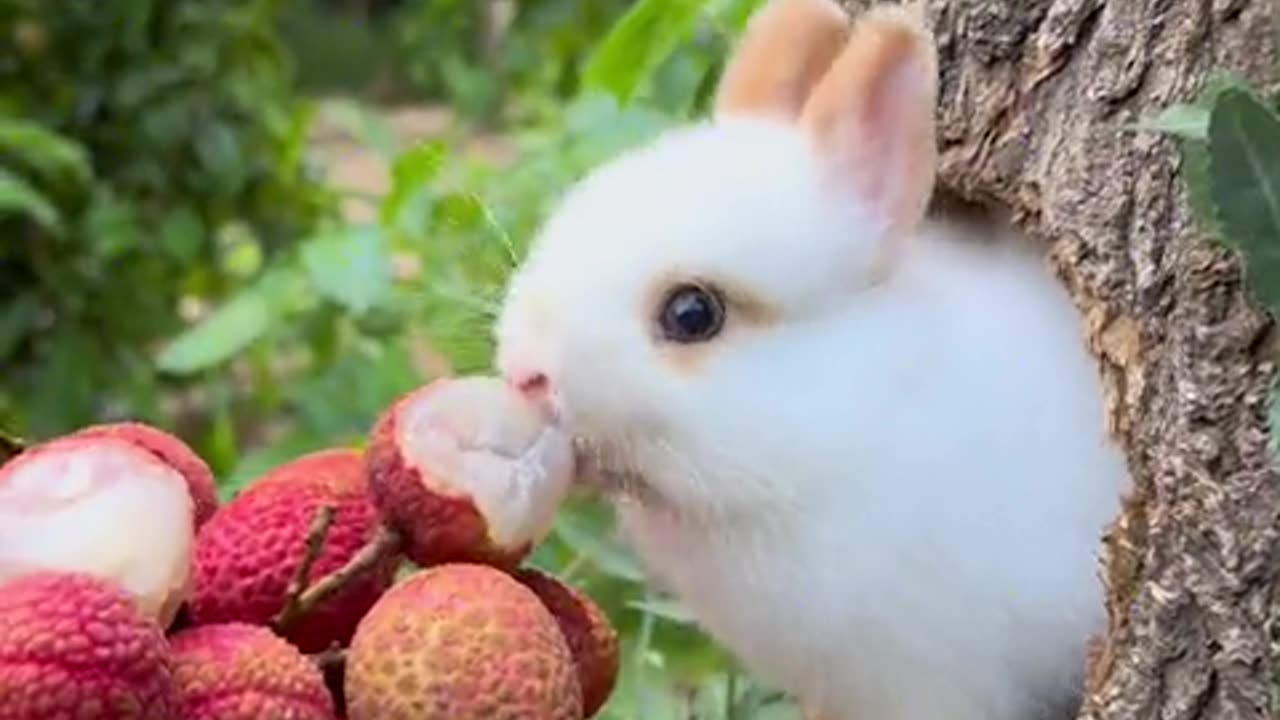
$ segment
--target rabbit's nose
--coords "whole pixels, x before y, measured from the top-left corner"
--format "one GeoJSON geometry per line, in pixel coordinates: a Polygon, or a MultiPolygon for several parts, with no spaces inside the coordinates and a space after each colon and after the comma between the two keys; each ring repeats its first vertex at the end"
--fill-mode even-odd
{"type": "Polygon", "coordinates": [[[541,411],[550,416],[554,415],[550,397],[550,380],[544,372],[532,369],[520,368],[516,369],[508,369],[503,375],[508,385],[521,394],[541,411]]]}
{"type": "Polygon", "coordinates": [[[519,392],[528,396],[545,394],[549,386],[549,382],[546,374],[535,370],[515,370],[506,372],[506,381],[513,388],[519,392]]]}

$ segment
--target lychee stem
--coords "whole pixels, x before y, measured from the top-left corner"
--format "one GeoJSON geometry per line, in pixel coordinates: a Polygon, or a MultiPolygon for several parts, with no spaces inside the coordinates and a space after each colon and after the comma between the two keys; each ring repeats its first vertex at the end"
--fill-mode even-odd
{"type": "Polygon", "coordinates": [[[315,665],[323,670],[335,666],[345,664],[347,651],[339,646],[335,645],[325,650],[311,655],[309,657],[315,665]]]}
{"type": "Polygon", "coordinates": [[[324,543],[335,516],[335,508],[330,505],[324,505],[318,508],[305,536],[303,556],[286,590],[285,602],[281,610],[273,620],[273,626],[277,633],[281,634],[305,612],[301,607],[302,596],[310,584],[310,574],[323,548],[324,543]]]}
{"type": "Polygon", "coordinates": [[[311,654],[307,657],[318,669],[325,679],[334,699],[339,718],[346,718],[346,703],[344,683],[347,654],[346,649],[335,643],[328,649],[317,653],[311,654]]]}
{"type": "MultiPolygon", "coordinates": [[[[276,632],[282,634],[314,608],[338,592],[349,583],[371,570],[386,557],[399,551],[401,540],[400,534],[383,525],[379,525],[376,533],[346,564],[318,580],[304,591],[295,594],[291,592],[284,607],[273,622],[276,632]]],[[[316,547],[316,555],[323,542],[322,536],[316,547]]],[[[308,543],[308,555],[312,547],[308,543]]]]}

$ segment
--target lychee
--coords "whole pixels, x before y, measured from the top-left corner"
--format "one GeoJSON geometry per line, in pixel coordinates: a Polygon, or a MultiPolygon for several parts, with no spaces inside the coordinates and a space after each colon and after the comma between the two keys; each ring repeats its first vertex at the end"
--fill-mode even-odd
{"type": "Polygon", "coordinates": [[[405,395],[385,411],[373,428],[367,453],[370,486],[380,510],[404,538],[407,556],[420,566],[457,562],[485,563],[510,570],[550,531],[556,511],[568,491],[574,465],[570,440],[517,393],[495,378],[466,377],[440,379],[405,395]]]}
{"type": "Polygon", "coordinates": [[[422,720],[491,720],[495,718],[536,718],[540,720],[582,720],[582,693],[569,647],[554,618],[531,591],[504,572],[486,565],[445,564],[417,572],[388,591],[363,619],[353,639],[347,659],[345,691],[349,720],[388,720],[395,717],[422,720]]]}
{"type": "Polygon", "coordinates": [[[174,720],[176,710],[168,645],[160,626],[140,613],[134,599],[115,583],[88,574],[39,571],[0,584],[0,717],[4,720],[46,720],[50,718],[93,718],[97,720],[174,720]]]}
{"type": "MultiPolygon", "coordinates": [[[[311,583],[342,567],[376,535],[381,521],[368,493],[361,452],[349,449],[329,449],[310,453],[273,469],[221,507],[198,534],[194,556],[194,588],[187,608],[193,625],[235,622],[266,625],[284,608],[290,584],[306,554],[306,536],[322,507],[330,506],[335,514],[310,573],[311,583]]],[[[387,553],[367,572],[349,582],[282,633],[305,652],[317,652],[348,641],[362,615],[391,583],[400,559],[396,553],[387,553]]]]}
{"type": "Polygon", "coordinates": [[[264,627],[238,623],[227,623],[190,628],[170,636],[174,679],[178,697],[178,716],[186,720],[260,720],[268,717],[286,720],[334,720],[334,706],[320,669],[295,647],[264,627]]]}
{"type": "Polygon", "coordinates": [[[212,471],[205,461],[184,441],[170,433],[140,422],[125,421],[88,426],[72,434],[87,437],[114,437],[129,441],[152,453],[181,473],[186,480],[194,504],[195,524],[197,529],[212,516],[218,505],[217,490],[212,471]]]}
{"type": "Polygon", "coordinates": [[[535,593],[558,622],[574,658],[583,692],[584,717],[593,717],[606,703],[613,691],[619,670],[619,653],[617,633],[601,608],[583,592],[550,575],[533,568],[522,568],[515,573],[515,578],[535,593]]]}
{"type": "Polygon", "coordinates": [[[172,621],[189,588],[191,555],[194,538],[192,501],[186,480],[173,466],[133,442],[112,436],[68,435],[34,446],[0,467],[0,581],[38,570],[81,571],[114,581],[136,596],[143,612],[165,627],[172,621]]]}

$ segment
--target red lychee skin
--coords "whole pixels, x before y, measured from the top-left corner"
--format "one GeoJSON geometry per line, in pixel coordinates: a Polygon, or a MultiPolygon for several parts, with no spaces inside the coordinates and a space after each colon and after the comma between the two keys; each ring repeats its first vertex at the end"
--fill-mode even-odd
{"type": "Polygon", "coordinates": [[[616,631],[600,607],[584,593],[552,576],[532,568],[520,568],[513,576],[537,595],[559,624],[574,658],[583,692],[584,717],[591,718],[605,705],[614,689],[619,671],[619,651],[616,631]]]}
{"type": "Polygon", "coordinates": [[[260,720],[266,718],[279,718],[291,720],[335,720],[334,704],[319,668],[290,644],[265,627],[236,623],[192,627],[171,636],[174,680],[178,696],[179,716],[184,720],[260,720]]]}
{"type": "MultiPolygon", "coordinates": [[[[305,553],[305,537],[321,506],[330,505],[335,509],[333,521],[311,572],[312,583],[344,565],[376,534],[381,520],[366,487],[361,453],[347,449],[328,449],[307,454],[270,471],[221,508],[197,535],[193,566],[194,584],[188,607],[192,625],[238,622],[265,625],[282,609],[290,583],[305,553]]],[[[305,652],[320,652],[335,643],[346,645],[361,618],[392,582],[400,557],[389,553],[372,569],[320,604],[286,631],[285,636],[305,652]]]]}
{"type": "Polygon", "coordinates": [[[129,595],[108,581],[80,573],[40,572],[26,575],[0,586],[0,720],[48,720],[52,718],[93,718],[97,720],[177,720],[169,647],[159,625],[142,617],[129,595]]]}
{"type": "Polygon", "coordinates": [[[581,692],[571,653],[557,623],[533,593],[509,575],[488,565],[447,564],[420,571],[393,587],[363,619],[348,652],[345,684],[348,719],[353,720],[488,720],[503,718],[547,720],[582,720],[581,692]]]}
{"type": "Polygon", "coordinates": [[[424,470],[408,463],[397,441],[400,412],[408,405],[419,401],[450,379],[442,378],[401,397],[385,410],[374,425],[366,451],[366,464],[370,488],[375,502],[387,520],[402,536],[405,554],[417,565],[425,567],[447,563],[479,563],[511,571],[529,554],[533,545],[529,542],[513,548],[501,548],[489,538],[487,522],[469,498],[448,496],[431,492],[424,483],[424,470]]]}
{"type": "Polygon", "coordinates": [[[191,447],[175,435],[143,423],[128,421],[87,426],[70,435],[84,437],[111,437],[126,440],[151,453],[174,468],[186,479],[193,502],[195,525],[197,529],[211,517],[218,507],[217,489],[211,469],[191,447]]]}

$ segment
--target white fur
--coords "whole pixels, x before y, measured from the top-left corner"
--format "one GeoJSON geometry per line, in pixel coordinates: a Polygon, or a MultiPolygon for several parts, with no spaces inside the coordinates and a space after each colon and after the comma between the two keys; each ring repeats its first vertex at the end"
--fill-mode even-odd
{"type": "Polygon", "coordinates": [[[792,692],[828,720],[1038,720],[1076,691],[1087,636],[1103,629],[1103,603],[1094,560],[1101,534],[1129,480],[1120,453],[1104,437],[1100,385],[1083,345],[1075,310],[1036,258],[1006,246],[985,246],[937,225],[922,228],[885,283],[870,287],[858,281],[880,236],[853,198],[829,196],[807,138],[790,124],[723,118],[675,131],[604,166],[583,181],[553,214],[514,278],[497,329],[501,369],[538,369],[548,375],[560,415],[572,431],[616,448],[611,462],[643,473],[663,501],[618,503],[628,534],[647,566],[760,678],[792,692]],[[730,323],[692,370],[673,364],[653,338],[652,284],[661,276],[707,273],[734,279],[781,310],[777,324],[761,328],[730,323]]]}

